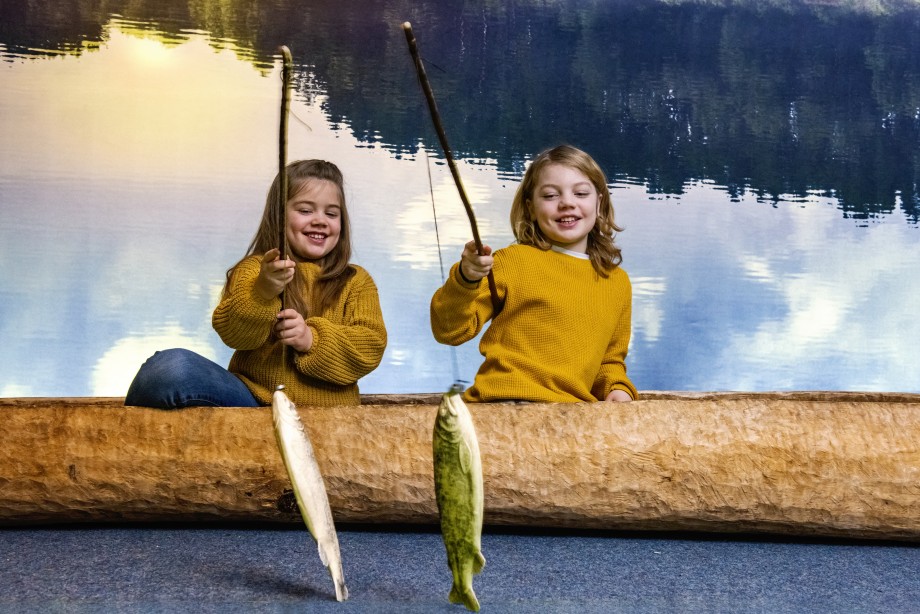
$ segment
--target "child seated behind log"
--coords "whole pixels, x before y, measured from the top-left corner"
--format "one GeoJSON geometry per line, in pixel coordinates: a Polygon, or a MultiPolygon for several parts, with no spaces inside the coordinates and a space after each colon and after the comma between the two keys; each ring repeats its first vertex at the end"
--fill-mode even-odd
{"type": "Polygon", "coordinates": [[[221,299],[213,313],[212,324],[223,341],[235,350],[227,369],[193,352],[179,348],[157,352],[142,365],[127,394],[125,404],[169,409],[191,406],[257,406],[271,403],[272,393],[280,383],[296,405],[350,405],[359,403],[358,380],[378,366],[385,349],[387,337],[375,284],[365,269],[349,263],[351,252],[349,220],[344,196],[342,172],[333,164],[322,160],[303,160],[287,165],[288,185],[284,231],[291,259],[282,257],[277,246],[281,229],[279,205],[280,173],[269,190],[260,226],[243,259],[229,269],[221,299]],[[284,310],[280,297],[284,290],[284,310]]]}
{"type": "Polygon", "coordinates": [[[492,322],[480,340],[480,352],[485,358],[464,398],[471,402],[510,400],[557,402],[627,401],[638,398],[637,390],[627,376],[625,362],[631,331],[631,284],[625,271],[618,266],[622,255],[613,240],[613,232],[622,230],[616,225],[605,174],[587,153],[570,146],[560,146],[541,153],[528,168],[514,198],[510,218],[517,243],[494,252],[483,245],[484,255],[478,255],[473,242],[467,244],[444,285],[435,292],[430,305],[431,327],[438,342],[457,346],[474,338],[491,318],[492,322]],[[492,270],[500,299],[498,314],[492,306],[488,284],[481,281],[492,270]]]}

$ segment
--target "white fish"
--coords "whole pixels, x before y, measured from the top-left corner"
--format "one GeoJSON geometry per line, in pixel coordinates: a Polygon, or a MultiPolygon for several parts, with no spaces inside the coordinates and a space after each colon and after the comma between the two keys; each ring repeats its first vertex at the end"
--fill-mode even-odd
{"type": "Polygon", "coordinates": [[[442,396],[433,432],[433,457],[435,490],[440,519],[441,530],[453,579],[453,583],[448,598],[451,603],[461,603],[473,611],[479,611],[480,605],[472,587],[472,576],[482,570],[486,562],[481,552],[481,538],[484,503],[483,479],[479,445],[471,415],[459,393],[459,387],[455,386],[442,396]]]}
{"type": "Polygon", "coordinates": [[[323,478],[316,460],[312,445],[295,407],[280,387],[273,393],[272,408],[275,434],[294,492],[300,511],[309,531],[317,543],[320,558],[324,566],[328,568],[335,586],[336,600],[343,601],[349,597],[345,583],[339,546],[323,478]]]}

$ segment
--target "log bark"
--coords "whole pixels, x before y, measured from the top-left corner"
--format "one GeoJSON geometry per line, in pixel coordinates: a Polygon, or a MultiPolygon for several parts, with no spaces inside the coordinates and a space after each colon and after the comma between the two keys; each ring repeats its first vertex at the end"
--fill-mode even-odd
{"type": "MultiPolygon", "coordinates": [[[[909,540],[920,540],[920,395],[868,393],[646,393],[641,401],[625,404],[471,404],[482,453],[486,525],[618,530],[676,530],[909,540]]],[[[0,399],[0,526],[95,522],[301,522],[274,438],[270,408],[192,408],[170,411],[121,406],[122,399],[34,399],[0,399]]],[[[368,396],[360,407],[298,408],[312,440],[337,523],[436,524],[437,518],[432,479],[431,432],[439,395],[368,396]]]]}

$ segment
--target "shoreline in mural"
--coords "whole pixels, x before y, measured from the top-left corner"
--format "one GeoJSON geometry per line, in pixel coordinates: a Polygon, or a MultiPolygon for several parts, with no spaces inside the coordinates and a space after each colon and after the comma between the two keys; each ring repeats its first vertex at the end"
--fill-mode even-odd
{"type": "MultiPolygon", "coordinates": [[[[499,171],[516,177],[527,158],[545,145],[543,135],[532,141],[526,122],[559,123],[556,129],[573,141],[590,142],[599,128],[617,139],[598,157],[614,178],[645,182],[652,193],[681,194],[689,181],[713,180],[740,194],[750,191],[765,199],[782,200],[818,193],[836,198],[843,213],[858,218],[889,214],[901,207],[915,224],[920,214],[916,144],[920,128],[920,4],[906,0],[882,4],[859,2],[667,2],[651,1],[584,7],[579,2],[535,3],[523,2],[472,9],[425,6],[419,36],[438,43],[427,56],[442,77],[437,90],[452,103],[443,110],[450,125],[465,126],[455,150],[474,159],[494,158],[499,171]],[[542,100],[539,86],[547,71],[571,78],[576,87],[553,100],[542,100]],[[578,51],[553,63],[535,62],[552,31],[567,39],[553,44],[578,51]],[[508,52],[541,70],[513,71],[501,61],[508,52]],[[741,158],[732,142],[740,139],[756,144],[741,158]],[[853,181],[852,172],[874,175],[873,183],[853,181]],[[574,117],[557,116],[561,103],[574,117]],[[624,65],[643,67],[624,75],[624,65]],[[489,22],[486,35],[476,17],[489,22]],[[643,45],[639,37],[657,41],[643,45]]],[[[289,44],[295,52],[298,90],[307,99],[324,95],[329,121],[350,131],[359,142],[377,143],[398,154],[415,155],[425,126],[405,122],[404,107],[411,107],[410,117],[424,109],[398,44],[400,23],[387,16],[423,12],[419,4],[381,1],[335,11],[296,3],[253,24],[242,6],[216,11],[181,1],[126,7],[89,8],[74,0],[48,14],[13,6],[0,34],[8,58],[95,53],[108,42],[111,27],[173,47],[203,34],[215,50],[227,50],[266,74],[275,68],[278,45],[289,44]],[[362,100],[359,90],[374,94],[362,100]]]]}

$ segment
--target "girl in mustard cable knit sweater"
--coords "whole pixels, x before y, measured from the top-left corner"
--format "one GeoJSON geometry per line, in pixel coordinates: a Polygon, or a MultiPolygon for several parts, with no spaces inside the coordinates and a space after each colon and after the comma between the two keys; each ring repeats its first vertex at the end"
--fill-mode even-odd
{"type": "Polygon", "coordinates": [[[273,390],[281,383],[296,405],[350,405],[359,403],[358,380],[378,366],[388,342],[376,287],[367,271],[349,262],[351,253],[349,221],[344,196],[342,172],[333,164],[322,160],[304,160],[287,165],[288,185],[284,231],[290,255],[284,258],[276,246],[280,235],[278,201],[281,177],[276,177],[269,191],[261,223],[245,257],[227,272],[227,279],[220,302],[213,313],[212,324],[223,341],[235,351],[226,369],[186,349],[173,349],[155,353],[139,370],[126,396],[125,404],[169,408],[199,405],[220,406],[256,406],[270,403],[273,390]],[[282,310],[281,292],[286,301],[282,310]]]}
{"type": "Polygon", "coordinates": [[[539,402],[626,401],[638,398],[637,390],[627,376],[625,362],[631,331],[631,286],[627,274],[619,265],[622,256],[613,241],[613,232],[622,230],[616,224],[605,174],[588,154],[571,146],[560,146],[541,153],[528,168],[514,198],[511,211],[511,223],[517,243],[492,253],[487,245],[480,256],[470,241],[442,287],[433,296],[430,308],[432,330],[437,341],[455,346],[474,338],[491,318],[492,322],[481,338],[480,351],[485,358],[464,398],[472,402],[519,400],[539,402]],[[498,312],[492,306],[488,285],[480,282],[492,270],[498,291],[498,312]]]}

